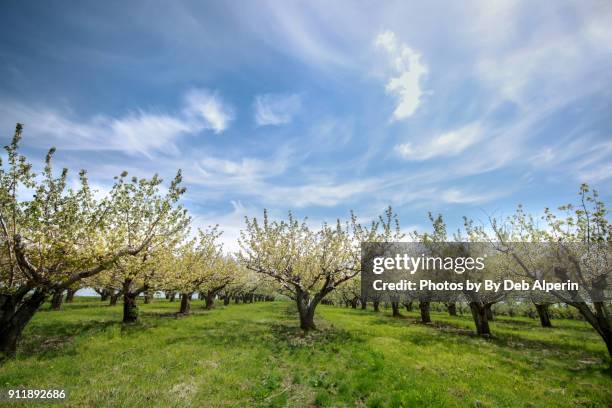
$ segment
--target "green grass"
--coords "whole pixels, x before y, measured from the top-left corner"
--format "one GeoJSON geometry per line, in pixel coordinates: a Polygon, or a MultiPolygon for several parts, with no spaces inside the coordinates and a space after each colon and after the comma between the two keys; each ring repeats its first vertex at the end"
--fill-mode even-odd
{"type": "Polygon", "coordinates": [[[178,302],[157,301],[149,305],[140,305],[142,323],[123,327],[120,321],[122,307],[108,307],[93,299],[79,299],[76,303],[64,306],[64,311],[38,313],[28,328],[17,357],[0,366],[0,388],[63,388],[68,390],[68,404],[72,406],[121,406],[292,407],[327,406],[385,407],[428,406],[515,407],[612,406],[612,377],[605,347],[594,332],[583,322],[556,320],[554,329],[541,329],[535,320],[524,318],[501,318],[492,324],[493,339],[486,340],[471,335],[473,326],[468,316],[451,317],[433,312],[433,326],[416,323],[416,314],[410,313],[404,318],[394,319],[389,314],[325,306],[317,308],[318,330],[305,336],[298,330],[293,304],[281,302],[223,306],[211,311],[199,310],[200,302],[194,302],[195,315],[176,319],[172,314],[178,307],[178,302]]]}

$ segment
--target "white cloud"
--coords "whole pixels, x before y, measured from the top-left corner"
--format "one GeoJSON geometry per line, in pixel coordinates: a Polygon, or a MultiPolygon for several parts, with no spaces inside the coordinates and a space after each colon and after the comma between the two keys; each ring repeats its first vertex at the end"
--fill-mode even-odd
{"type": "Polygon", "coordinates": [[[256,96],[253,104],[254,110],[254,119],[258,126],[262,126],[271,125],[276,126],[290,123],[301,107],[301,97],[297,94],[264,94],[256,96]]]}
{"type": "Polygon", "coordinates": [[[76,120],[69,112],[52,110],[48,108],[33,108],[21,105],[14,105],[0,110],[3,121],[16,120],[23,123],[27,133],[25,143],[44,148],[54,145],[61,150],[67,150],[120,151],[128,154],[150,156],[153,152],[158,150],[175,151],[174,141],[182,134],[191,133],[197,130],[194,125],[173,116],[136,111],[120,118],[116,118],[100,115],[84,120],[76,120]]]}
{"type": "Polygon", "coordinates": [[[294,162],[294,158],[286,151],[281,150],[276,152],[273,158],[267,160],[263,159],[245,158],[238,160],[230,160],[207,156],[196,162],[195,169],[195,175],[186,174],[186,182],[206,187],[203,198],[216,196],[218,192],[222,196],[228,191],[261,199],[265,204],[284,205],[295,208],[311,206],[334,206],[346,200],[359,195],[376,191],[382,187],[381,178],[372,178],[342,182],[332,182],[328,176],[323,180],[309,180],[296,184],[284,183],[280,184],[273,178],[283,175],[289,167],[294,162]]]}
{"type": "Polygon", "coordinates": [[[186,96],[186,113],[191,116],[202,117],[205,121],[204,127],[212,130],[217,134],[226,130],[234,117],[233,109],[221,100],[217,93],[213,93],[207,90],[198,89],[189,91],[186,96]]]}
{"type": "Polygon", "coordinates": [[[401,120],[412,116],[420,104],[423,93],[420,83],[423,78],[427,75],[428,71],[427,66],[421,62],[421,55],[405,44],[399,42],[395,34],[391,31],[385,31],[377,36],[375,43],[376,47],[384,49],[390,58],[389,62],[397,75],[390,78],[386,85],[387,92],[395,95],[398,102],[393,114],[394,120],[401,120]]]}
{"type": "Polygon", "coordinates": [[[491,201],[502,196],[507,193],[492,192],[488,193],[477,193],[459,189],[447,189],[442,191],[441,190],[440,198],[445,202],[451,204],[480,204],[491,201]]]}
{"type": "Polygon", "coordinates": [[[294,159],[290,148],[283,146],[276,150],[272,157],[262,159],[250,157],[243,157],[238,160],[234,160],[216,157],[208,154],[199,155],[195,163],[195,168],[197,171],[197,175],[194,181],[201,183],[205,183],[211,186],[226,187],[230,185],[238,186],[242,185],[241,189],[248,188],[249,183],[283,174],[290,164],[294,159]]]}
{"type": "Polygon", "coordinates": [[[579,173],[577,177],[580,181],[590,183],[598,183],[605,180],[612,178],[612,163],[606,163],[596,168],[582,171],[579,173]]]}
{"type": "Polygon", "coordinates": [[[194,130],[191,125],[180,119],[166,115],[156,115],[147,113],[142,111],[120,119],[111,119],[107,125],[110,131],[109,133],[120,147],[128,151],[141,153],[148,156],[152,150],[160,150],[169,147],[172,143],[180,134],[192,132],[194,130]]]}
{"type": "Polygon", "coordinates": [[[476,35],[480,35],[480,54],[475,64],[479,79],[483,80],[497,93],[500,98],[512,101],[528,110],[534,105],[555,99],[577,99],[584,95],[599,91],[609,84],[610,75],[602,75],[609,63],[612,36],[609,29],[610,8],[603,6],[604,2],[590,7],[580,7],[578,2],[567,11],[573,14],[571,27],[563,13],[553,7],[539,5],[535,7],[529,2],[504,1],[498,13],[488,14],[476,35]],[[521,27],[521,16],[525,12],[547,22],[529,27],[529,35],[521,27]],[[496,34],[506,33],[498,41],[490,41],[497,38],[496,34]],[[573,86],[568,93],[568,86],[573,86]]]}
{"type": "Polygon", "coordinates": [[[318,206],[334,206],[356,196],[374,192],[379,186],[379,180],[375,178],[370,179],[351,181],[339,183],[331,183],[319,184],[315,183],[295,186],[270,186],[267,197],[268,199],[277,204],[283,204],[288,203],[295,207],[305,207],[313,205],[318,206]]]}
{"type": "Polygon", "coordinates": [[[570,175],[580,182],[597,183],[612,177],[612,141],[599,141],[587,135],[580,135],[580,138],[567,138],[556,145],[544,147],[539,153],[533,155],[530,161],[534,167],[555,172],[561,172],[570,175]]]}
{"type": "Polygon", "coordinates": [[[140,109],[119,117],[99,115],[84,119],[75,118],[71,110],[57,110],[46,107],[28,106],[10,101],[0,102],[0,123],[10,129],[16,121],[24,123],[28,136],[25,142],[45,148],[54,145],[63,150],[120,151],[129,154],[151,157],[154,152],[178,153],[175,143],[181,135],[196,134],[207,129],[220,133],[226,129],[233,117],[232,108],[222,102],[218,95],[205,90],[193,90],[187,93],[182,111],[173,114],[148,111],[140,109]]]}
{"type": "MultiPolygon", "coordinates": [[[[335,14],[345,17],[350,14],[345,6],[340,5],[336,6],[327,2],[323,5],[314,2],[302,3],[271,1],[264,0],[250,5],[244,4],[234,8],[235,14],[240,23],[240,27],[249,30],[249,35],[269,47],[298,59],[302,62],[320,69],[332,69],[345,68],[351,66],[354,57],[350,51],[346,39],[334,33],[338,26],[335,21],[328,19],[333,11],[342,10],[342,14],[335,14]],[[331,41],[330,36],[335,40],[331,41]]],[[[349,22],[342,25],[344,34],[350,29],[349,22]]]]}
{"type": "Polygon", "coordinates": [[[421,145],[415,146],[411,143],[397,145],[395,149],[402,157],[408,160],[417,161],[427,160],[437,157],[443,157],[454,156],[459,154],[483,138],[483,131],[479,123],[474,123],[453,131],[447,132],[435,137],[426,143],[421,145]]]}

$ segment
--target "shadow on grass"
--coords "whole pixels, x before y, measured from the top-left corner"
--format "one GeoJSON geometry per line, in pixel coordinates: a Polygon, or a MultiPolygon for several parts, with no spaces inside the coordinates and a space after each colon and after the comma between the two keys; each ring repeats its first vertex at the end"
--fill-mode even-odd
{"type": "Polygon", "coordinates": [[[24,356],[34,356],[40,358],[51,358],[61,354],[73,355],[77,352],[72,346],[75,338],[86,335],[94,335],[102,333],[113,327],[120,327],[121,335],[129,335],[157,327],[160,324],[154,319],[139,319],[137,322],[125,324],[119,319],[108,320],[103,320],[52,321],[42,322],[38,322],[29,328],[22,338],[18,346],[18,354],[24,356]]]}
{"type": "Polygon", "coordinates": [[[297,312],[293,312],[290,308],[279,310],[270,309],[275,316],[259,320],[248,318],[234,317],[222,320],[194,320],[194,330],[191,334],[168,338],[165,343],[168,346],[184,342],[201,343],[211,347],[225,347],[249,349],[254,348],[266,348],[272,353],[277,355],[286,352],[290,353],[304,349],[313,349],[316,345],[317,351],[324,351],[337,352],[339,348],[349,343],[358,341],[358,337],[345,330],[339,329],[320,319],[316,321],[317,329],[306,332],[299,328],[297,320],[297,312]]]}
{"type": "Polygon", "coordinates": [[[368,324],[401,327],[412,325],[417,325],[421,327],[427,327],[445,334],[463,336],[478,339],[484,339],[497,345],[517,349],[546,350],[550,351],[555,350],[571,354],[579,353],[575,346],[570,343],[529,338],[519,334],[521,329],[528,326],[535,330],[540,330],[549,334],[551,339],[557,339],[553,334],[568,331],[574,331],[583,332],[583,328],[554,327],[550,328],[543,328],[534,323],[521,321],[511,321],[507,319],[496,319],[490,322],[493,325],[503,326],[504,330],[511,330],[516,327],[517,333],[504,333],[496,332],[495,327],[491,327],[492,335],[487,337],[477,335],[474,329],[465,327],[471,323],[465,316],[447,317],[443,321],[435,320],[429,323],[423,323],[411,316],[403,315],[396,317],[381,313],[355,310],[351,313],[363,316],[376,317],[368,324]],[[456,322],[448,321],[456,318],[456,322]]]}
{"type": "Polygon", "coordinates": [[[90,302],[81,302],[72,304],[68,303],[68,304],[63,303],[60,310],[51,310],[48,303],[44,304],[38,312],[42,312],[43,313],[47,312],[52,313],[60,313],[63,311],[71,310],[92,309],[97,309],[103,306],[108,306],[108,302],[102,302],[98,303],[90,302]]]}
{"type": "Polygon", "coordinates": [[[104,320],[105,321],[92,320],[88,321],[68,322],[57,322],[45,324],[39,323],[23,336],[22,340],[19,345],[18,354],[25,356],[37,356],[40,358],[50,358],[55,356],[59,353],[66,354],[75,354],[75,350],[70,348],[75,337],[85,334],[91,335],[103,332],[109,327],[122,325],[120,321],[114,321],[104,320]]]}

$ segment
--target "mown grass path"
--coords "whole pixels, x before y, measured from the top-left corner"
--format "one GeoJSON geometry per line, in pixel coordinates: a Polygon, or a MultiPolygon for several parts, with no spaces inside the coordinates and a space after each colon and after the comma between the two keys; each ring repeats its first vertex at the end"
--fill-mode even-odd
{"type": "MultiPolygon", "coordinates": [[[[422,406],[517,407],[612,406],[612,377],[604,345],[585,323],[574,321],[554,321],[557,327],[545,331],[532,319],[500,319],[491,326],[497,338],[486,340],[471,335],[472,325],[468,316],[452,317],[433,313],[434,326],[417,324],[414,313],[400,319],[392,319],[389,314],[324,306],[317,309],[318,331],[305,336],[298,330],[293,304],[281,302],[220,306],[211,311],[203,311],[195,301],[193,316],[174,318],[178,302],[157,301],[149,305],[140,305],[142,322],[124,327],[120,322],[121,308],[103,306],[95,299],[80,299],[59,312],[40,312],[29,327],[17,358],[0,366],[0,388],[65,388],[70,393],[66,404],[72,406],[200,406],[215,407],[285,406],[292,407],[325,406],[422,406]]],[[[4,406],[41,406],[37,404],[12,404],[0,402],[4,406]]]]}

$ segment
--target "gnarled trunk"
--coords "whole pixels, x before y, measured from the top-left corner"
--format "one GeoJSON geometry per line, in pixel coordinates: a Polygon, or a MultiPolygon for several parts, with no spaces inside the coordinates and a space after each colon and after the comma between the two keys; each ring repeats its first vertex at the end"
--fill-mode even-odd
{"type": "Polygon", "coordinates": [[[24,294],[22,294],[18,297],[9,295],[2,295],[1,303],[0,330],[0,359],[4,356],[11,356],[16,353],[17,343],[21,336],[24,328],[36,312],[45,301],[48,295],[47,291],[38,289],[33,292],[28,298],[22,301],[24,294]]]}
{"type": "Polygon", "coordinates": [[[487,310],[490,306],[486,305],[481,302],[474,301],[469,303],[473,319],[476,326],[476,330],[478,335],[485,336],[490,336],[490,330],[488,321],[487,310]]]}
{"type": "Polygon", "coordinates": [[[314,323],[314,314],[317,303],[310,301],[308,294],[298,291],[296,298],[296,300],[300,321],[300,328],[305,331],[317,329],[314,323]]]}
{"type": "Polygon", "coordinates": [[[223,298],[223,302],[224,306],[228,306],[230,303],[230,297],[229,295],[225,295],[223,298]]]}
{"type": "Polygon", "coordinates": [[[428,301],[420,301],[419,304],[420,313],[421,317],[421,322],[424,323],[429,323],[431,322],[430,313],[430,302],[428,301]]]}
{"type": "Polygon", "coordinates": [[[399,302],[391,302],[392,310],[392,316],[395,317],[400,317],[401,315],[399,309],[399,302]]]}
{"type": "Polygon", "coordinates": [[[123,322],[126,323],[136,322],[138,319],[138,311],[137,307],[136,300],[137,295],[126,290],[124,293],[123,318],[123,322]]]}
{"type": "Polygon", "coordinates": [[[119,292],[115,293],[112,293],[110,296],[109,306],[116,306],[119,298],[120,294],[119,292]]]}
{"type": "Polygon", "coordinates": [[[99,293],[101,297],[101,301],[105,301],[108,300],[109,296],[110,296],[110,292],[108,290],[104,289],[103,290],[99,292],[99,293]]]}
{"type": "Polygon", "coordinates": [[[609,306],[598,300],[597,302],[593,302],[594,312],[587,303],[583,302],[570,303],[570,305],[576,308],[585,319],[598,333],[602,338],[606,345],[610,357],[612,357],[612,316],[610,313],[609,306]]]}
{"type": "Polygon", "coordinates": [[[67,290],[66,297],[66,303],[72,303],[74,300],[74,296],[77,290],[75,289],[68,288],[67,290]]]}
{"type": "Polygon", "coordinates": [[[136,322],[138,319],[138,312],[136,300],[139,292],[132,292],[131,289],[132,283],[131,279],[126,279],[123,284],[123,301],[123,322],[126,323],[136,322]]]}
{"type": "Polygon", "coordinates": [[[367,302],[366,298],[361,298],[360,300],[361,308],[362,310],[366,310],[367,308],[367,302]]]}
{"type": "Polygon", "coordinates": [[[51,301],[50,310],[57,311],[59,311],[63,302],[63,290],[59,290],[54,292],[51,301]]]}
{"type": "Polygon", "coordinates": [[[490,304],[488,304],[485,309],[487,316],[488,321],[494,321],[494,315],[492,311],[492,305],[490,304]]]}
{"type": "Polygon", "coordinates": [[[403,304],[405,307],[407,312],[411,312],[413,309],[413,302],[411,301],[409,302],[404,302],[403,304]]]}
{"type": "Polygon", "coordinates": [[[358,302],[358,298],[356,297],[351,300],[351,307],[352,309],[356,309],[357,307],[358,302]]]}
{"type": "Polygon", "coordinates": [[[457,311],[456,304],[455,302],[451,302],[446,304],[447,308],[447,310],[450,316],[457,316],[457,311]]]}
{"type": "Polygon", "coordinates": [[[110,292],[108,289],[104,288],[100,289],[94,289],[99,296],[100,294],[100,302],[104,302],[107,301],[109,296],[110,296],[110,292]]]}
{"type": "Polygon", "coordinates": [[[123,322],[126,323],[134,322],[138,320],[138,310],[136,301],[138,296],[142,293],[148,291],[149,289],[147,285],[143,285],[143,286],[136,289],[132,289],[132,285],[133,281],[130,279],[126,279],[123,284],[122,292],[124,300],[123,313],[123,322]]]}
{"type": "Polygon", "coordinates": [[[380,301],[376,300],[374,301],[373,302],[373,308],[375,312],[379,312],[380,310],[380,301]]]}
{"type": "Polygon", "coordinates": [[[181,303],[179,313],[182,314],[188,314],[190,313],[191,305],[190,301],[192,296],[192,293],[182,293],[181,296],[181,303]]]}
{"type": "Polygon", "coordinates": [[[214,299],[215,295],[213,295],[207,294],[209,295],[205,295],[204,300],[205,300],[204,309],[209,310],[213,309],[214,307],[214,299]]]}
{"type": "Polygon", "coordinates": [[[538,304],[536,303],[535,305],[541,324],[542,327],[552,327],[549,310],[549,304],[545,303],[546,304],[538,304]]]}
{"type": "Polygon", "coordinates": [[[176,297],[176,292],[172,291],[172,292],[167,293],[167,298],[169,301],[170,302],[174,302],[176,297]]]}

